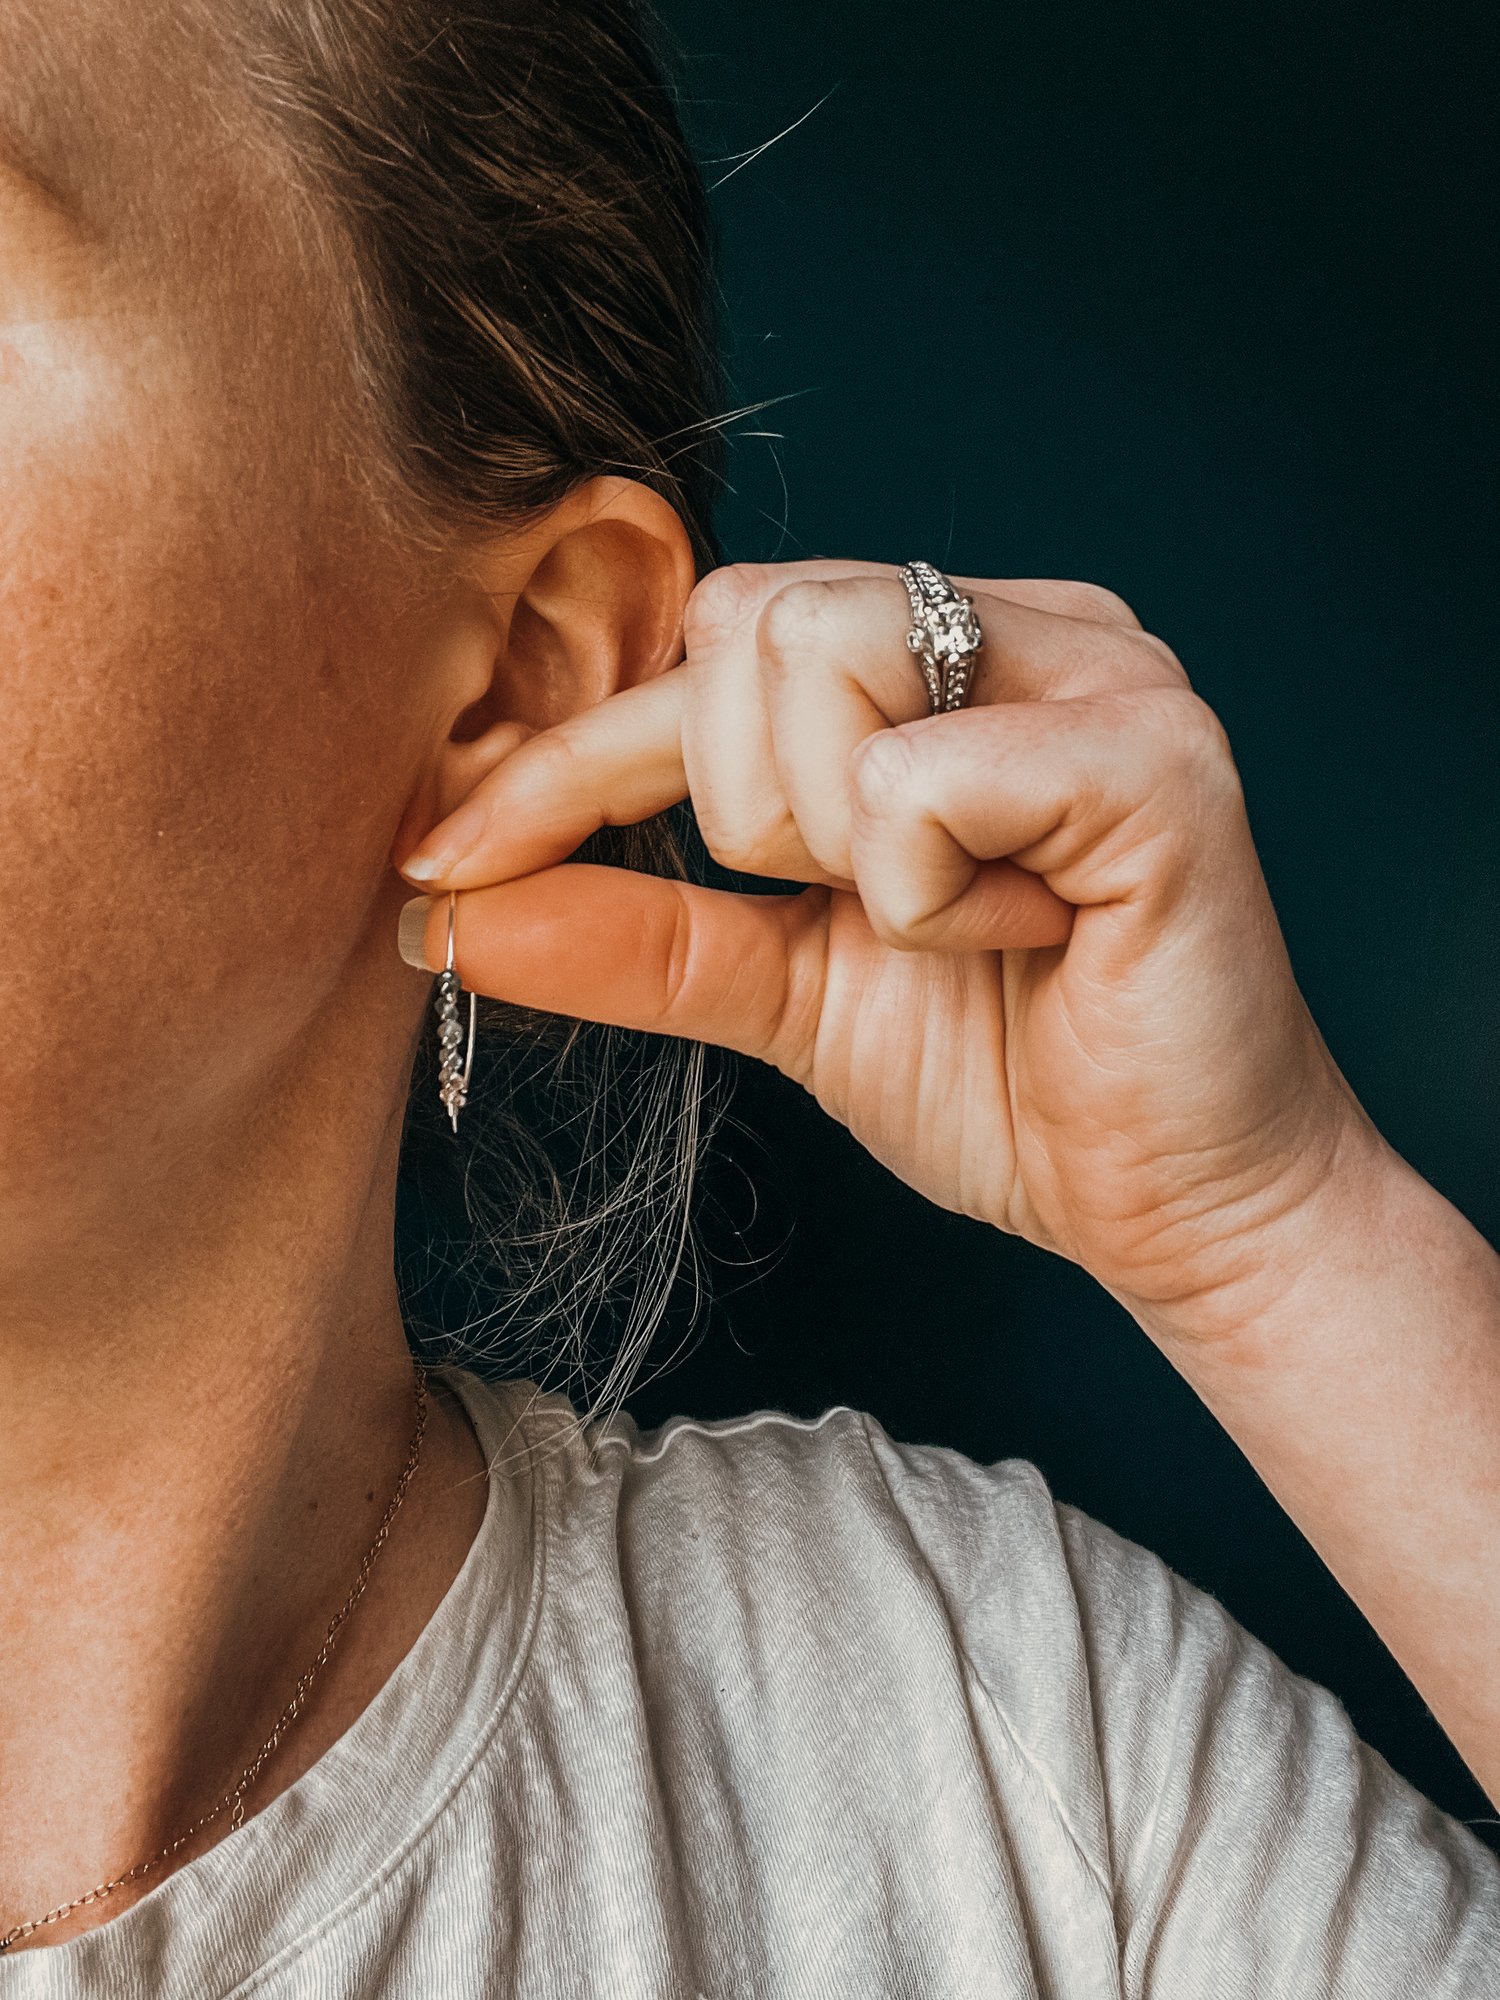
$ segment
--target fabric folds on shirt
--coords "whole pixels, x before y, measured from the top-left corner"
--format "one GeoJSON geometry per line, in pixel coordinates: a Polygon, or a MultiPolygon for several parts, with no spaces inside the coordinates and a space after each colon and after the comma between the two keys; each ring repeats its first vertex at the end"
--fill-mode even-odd
{"type": "Polygon", "coordinates": [[[1500,1996],[1500,1861],[1362,1744],[1334,1695],[1300,1677],[1159,1559],[1055,1498],[1027,1460],[981,1464],[948,1447],[894,1441],[870,1414],[840,1405],[809,1421],[775,1410],[641,1430],[626,1412],[587,1427],[564,1395],[447,1368],[492,1468],[484,1522],[461,1570],[414,1647],[351,1729],[269,1806],[114,1920],[63,1945],[0,1957],[0,2000],[891,2000],[1335,2000],[1500,1996]]]}

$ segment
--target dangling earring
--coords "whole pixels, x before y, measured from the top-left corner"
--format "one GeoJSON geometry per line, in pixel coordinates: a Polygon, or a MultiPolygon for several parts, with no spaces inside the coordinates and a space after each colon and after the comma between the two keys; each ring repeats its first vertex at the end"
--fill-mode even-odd
{"type": "Polygon", "coordinates": [[[438,976],[435,1001],[439,1016],[440,1071],[439,1092],[456,1134],[459,1110],[466,1104],[474,1051],[477,995],[469,991],[469,1024],[466,1056],[461,1071],[457,1051],[463,1035],[458,1016],[458,995],[462,989],[454,968],[456,893],[450,891],[449,900],[446,966],[438,976]]]}

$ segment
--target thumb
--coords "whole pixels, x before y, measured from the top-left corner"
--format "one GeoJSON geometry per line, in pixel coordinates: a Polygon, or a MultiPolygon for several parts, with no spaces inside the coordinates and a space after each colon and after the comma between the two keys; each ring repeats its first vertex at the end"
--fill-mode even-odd
{"type": "MultiPolygon", "coordinates": [[[[829,888],[815,883],[796,896],[743,894],[587,863],[567,863],[457,894],[454,915],[454,968],[463,987],[497,999],[597,1022],[710,1042],[768,1062],[794,1076],[804,1071],[819,1015],[824,979],[829,888]]],[[[399,940],[402,958],[429,971],[442,970],[447,954],[448,896],[414,898],[401,911],[399,940]]]]}

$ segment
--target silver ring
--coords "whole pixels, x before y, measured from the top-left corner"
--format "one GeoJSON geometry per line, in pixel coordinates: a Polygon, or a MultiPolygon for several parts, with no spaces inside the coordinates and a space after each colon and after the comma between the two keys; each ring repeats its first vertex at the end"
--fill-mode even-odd
{"type": "Polygon", "coordinates": [[[983,644],[983,634],[970,597],[960,594],[945,575],[929,563],[919,559],[898,567],[898,576],[906,588],[911,606],[913,624],[906,634],[906,644],[920,662],[932,714],[961,708],[970,689],[973,658],[983,644]]]}

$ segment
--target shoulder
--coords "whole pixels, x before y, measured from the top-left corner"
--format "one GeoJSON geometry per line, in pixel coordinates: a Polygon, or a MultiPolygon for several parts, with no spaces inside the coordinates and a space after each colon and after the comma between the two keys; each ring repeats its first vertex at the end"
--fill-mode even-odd
{"type": "Polygon", "coordinates": [[[719,1420],[677,1414],[650,1428],[622,1409],[601,1420],[583,1421],[568,1396],[514,1380],[483,1393],[485,1429],[514,1440],[519,1430],[540,1476],[541,1509],[558,1563],[610,1564],[640,1617],[674,1643],[729,1643],[722,1612],[755,1606],[754,1630],[771,1647],[802,1618],[814,1640],[846,1629],[870,1653],[944,1652],[967,1673],[978,1673],[1015,1730],[1058,1734],[1059,1714],[1081,1743],[1091,1743],[1085,1658],[1062,1514],[1038,1466],[1014,1456],[984,1464],[947,1445],[896,1440],[870,1411],[841,1403],[806,1417],[768,1406],[719,1420]]]}
{"type": "Polygon", "coordinates": [[[839,1404],[807,1418],[765,1408],[722,1421],[677,1417],[646,1431],[624,1416],[599,1456],[617,1481],[620,1545],[641,1593],[679,1631],[727,1644],[721,1607],[740,1607],[734,1626],[770,1656],[822,1673],[857,1656],[873,1700],[902,1683],[930,1708],[942,1702],[982,1744],[1009,1792],[1026,1791],[1096,1861],[1105,1838],[1087,1649],[1070,1567],[1066,1522],[1039,1467],[1019,1456],[981,1462],[950,1446],[895,1438],[869,1410],[839,1404]]]}
{"type": "Polygon", "coordinates": [[[544,1451],[560,1593],[594,1631],[622,1617],[665,1767],[681,1741],[684,1778],[707,1757],[734,1802],[802,1796],[830,1820],[877,1828],[930,1856],[989,1842],[1034,1912],[1107,1912],[1130,1990],[1199,1990],[1207,1965],[1222,1969],[1224,1989],[1351,1995],[1391,1972],[1422,1977],[1432,1994],[1482,1991],[1500,1955],[1500,1869],[1470,1831],[1440,1813],[1360,1740],[1334,1694],[1294,1674],[1217,1601],[1147,1550],[1055,1497],[1041,1469],[1022,1457],[981,1461],[947,1445],[894,1437],[872,1412],[841,1404],[807,1417],[768,1407],[720,1420],[677,1416],[646,1430],[625,1412],[585,1427],[563,1397],[534,1396],[535,1438],[549,1409],[566,1435],[544,1451]]]}
{"type": "Polygon", "coordinates": [[[838,1404],[806,1418],[771,1407],[716,1421],[679,1416],[643,1431],[627,1416],[616,1416],[598,1438],[602,1463],[613,1453],[622,1514],[649,1513],[655,1530],[677,1522],[699,1531],[695,1546],[708,1544],[726,1560],[772,1571],[790,1561],[845,1573],[856,1552],[879,1553],[891,1564],[932,1571],[969,1596],[1013,1595],[1046,1580],[1046,1588],[1069,1595],[1058,1517],[1046,1480],[1034,1463],[1014,1457],[983,1464],[948,1446],[895,1440],[870,1411],[838,1404]]]}
{"type": "Polygon", "coordinates": [[[897,1438],[868,1410],[840,1403],[807,1417],[769,1406],[719,1420],[677,1415],[645,1428],[627,1411],[584,1425],[565,1397],[532,1391],[530,1434],[549,1435],[549,1416],[560,1428],[565,1448],[551,1452],[558,1526],[587,1533],[586,1520],[612,1534],[632,1590],[673,1610],[757,1598],[766,1625],[805,1602],[819,1606],[821,1632],[840,1620],[863,1633],[866,1645],[943,1646],[978,1680],[1014,1732],[1036,1738],[1061,1760],[1067,1738],[1081,1746],[1073,1762],[1092,1760],[1096,1730],[1090,1693],[1089,1643],[1095,1621],[1080,1611],[1080,1588],[1123,1613],[1129,1601],[1150,1602],[1171,1623],[1190,1623],[1210,1606],[1151,1554],[1056,1500],[1041,1469],[1027,1458],[1008,1456],[985,1462],[937,1442],[897,1438]]]}
{"type": "MultiPolygon", "coordinates": [[[[1210,1593],[1190,1583],[1153,1552],[1055,1496],[1040,1468],[1022,1457],[984,1462],[946,1445],[895,1438],[871,1412],[838,1405],[811,1419],[767,1409],[718,1423],[678,1418],[618,1445],[628,1510],[657,1484],[648,1533],[679,1526],[693,1552],[677,1584],[696,1578],[712,1604],[725,1590],[762,1609],[746,1621],[808,1670],[858,1658],[870,1714],[904,1715],[899,1732],[914,1743],[952,1726],[961,1731],[1020,1852],[1047,1824],[1115,1908],[1128,1975],[1143,1988],[1169,1969],[1191,1991],[1208,1964],[1278,1967],[1274,1990],[1343,1995],[1383,1968],[1424,1968],[1431,1993],[1467,1993],[1476,1974],[1500,1972],[1500,1866],[1468,1829],[1439,1811],[1360,1738],[1335,1694],[1291,1670],[1210,1593]],[[822,1661],[799,1635],[814,1632],[822,1661]]],[[[960,1754],[954,1745],[926,1768],[953,1774],[960,1754]]]]}

